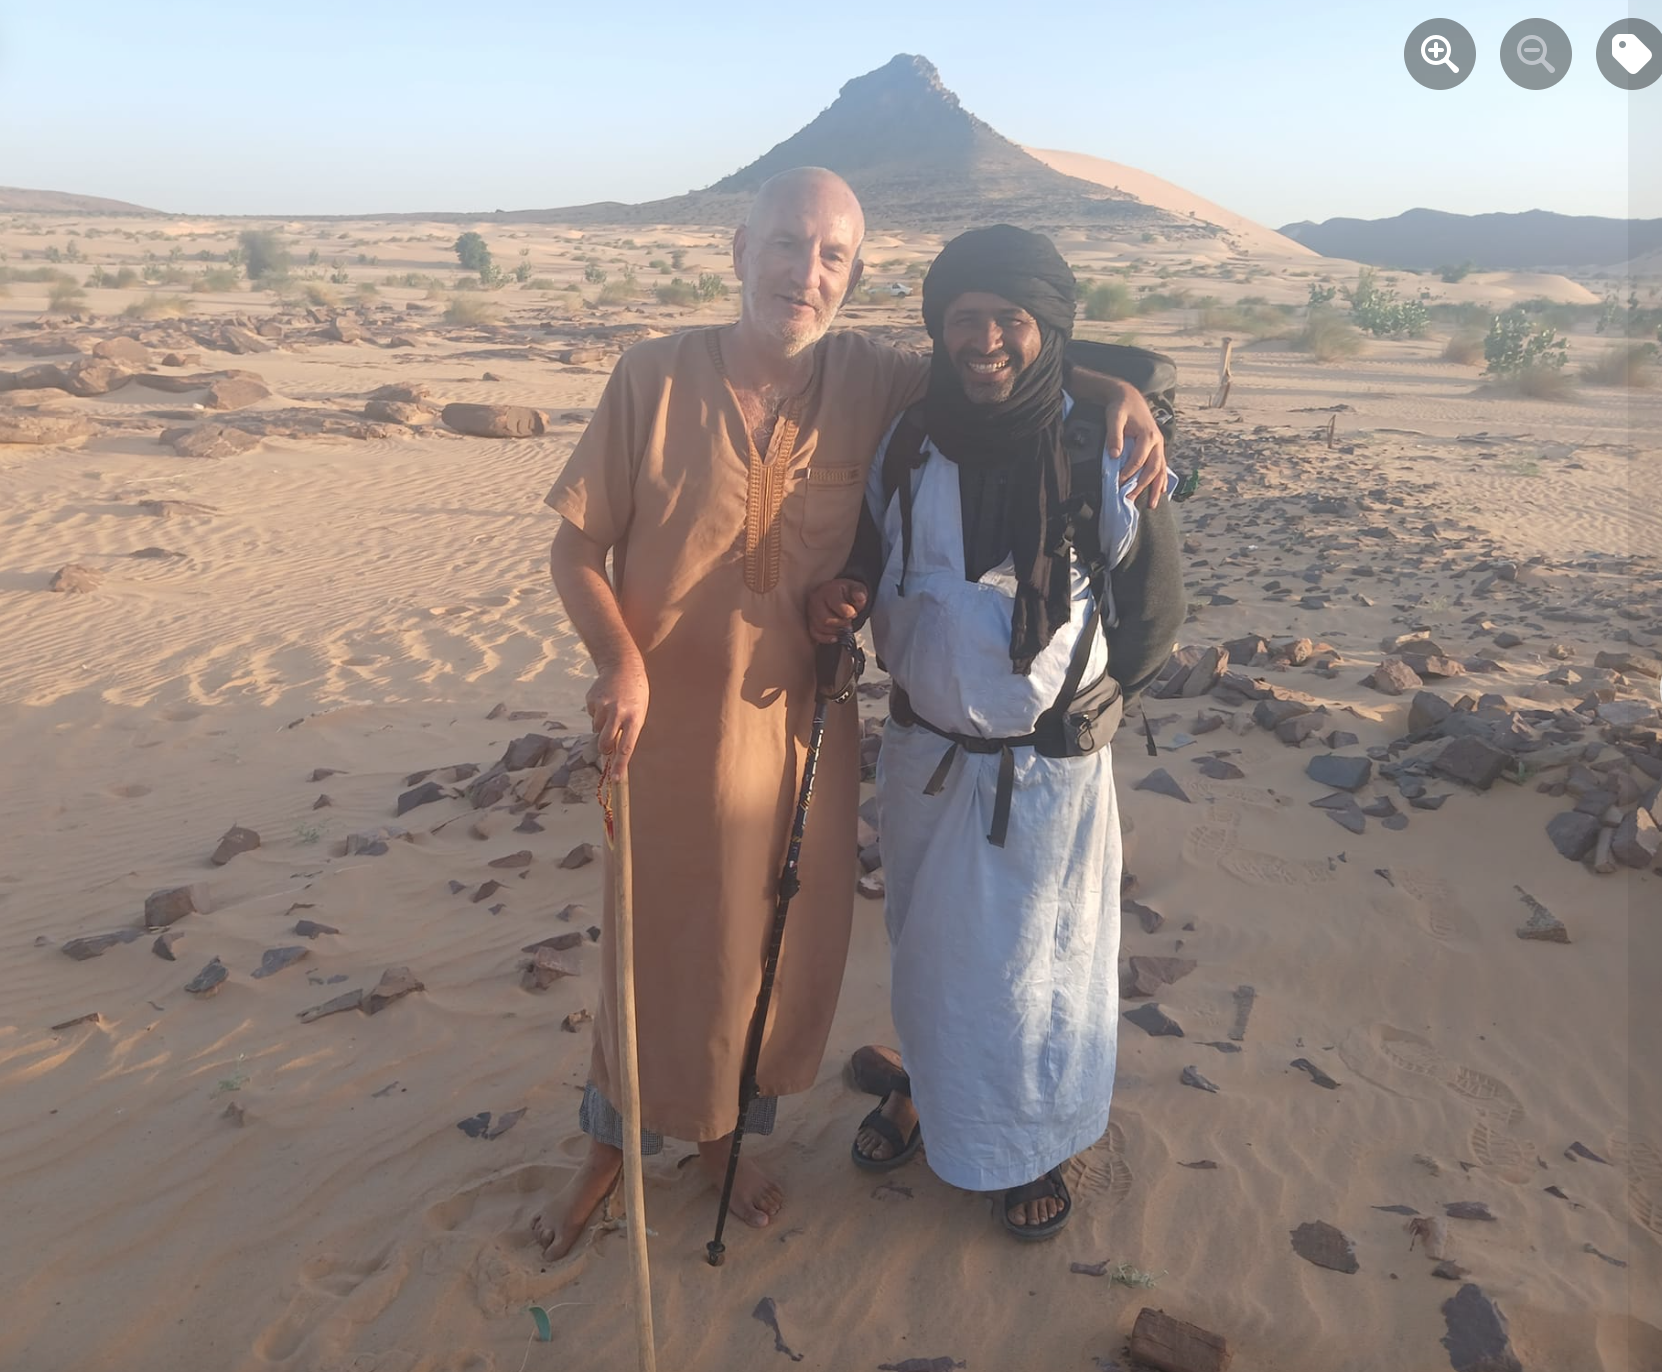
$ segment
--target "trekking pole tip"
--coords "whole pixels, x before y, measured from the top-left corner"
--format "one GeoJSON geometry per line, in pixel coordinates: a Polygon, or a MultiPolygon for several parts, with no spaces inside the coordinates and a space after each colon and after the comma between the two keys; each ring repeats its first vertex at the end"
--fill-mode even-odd
{"type": "Polygon", "coordinates": [[[713,1267],[719,1267],[724,1264],[725,1252],[725,1245],[718,1241],[712,1241],[707,1244],[707,1263],[713,1267]]]}

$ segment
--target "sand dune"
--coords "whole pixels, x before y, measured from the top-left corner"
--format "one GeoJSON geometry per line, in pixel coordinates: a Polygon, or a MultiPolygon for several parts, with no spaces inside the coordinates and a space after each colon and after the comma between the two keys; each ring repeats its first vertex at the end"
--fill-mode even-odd
{"type": "MultiPolygon", "coordinates": [[[[243,290],[198,294],[184,320],[118,321],[137,291],[89,290],[90,320],[42,319],[46,284],[14,282],[0,305],[0,372],[75,360],[117,333],[201,355],[164,376],[241,368],[273,391],[248,409],[207,415],[203,387],[55,397],[43,412],[85,417],[92,433],[62,446],[0,446],[0,737],[12,782],[0,792],[0,1182],[6,1200],[0,1368],[31,1372],[500,1372],[632,1366],[624,1238],[601,1226],[561,1265],[543,1264],[525,1226],[582,1152],[575,1114],[588,1040],[560,1022],[593,1003],[599,958],[584,939],[578,975],[527,991],[523,947],[594,922],[600,868],[558,866],[600,823],[582,787],[475,810],[460,783],[400,817],[395,803],[421,771],[494,763],[517,735],[578,736],[588,666],[547,582],[545,491],[581,430],[628,328],[660,331],[732,316],[732,300],[692,313],[647,299],[596,309],[570,300],[587,258],[660,280],[650,261],[688,247],[686,271],[723,270],[722,232],[673,238],[629,230],[488,234],[501,261],[523,248],[553,288],[500,293],[500,324],[447,325],[422,284],[322,307],[243,290]],[[539,438],[466,438],[434,423],[319,435],[323,419],[360,424],[365,396],[395,381],[425,385],[436,400],[537,406],[549,420],[539,438]],[[58,951],[71,938],[136,927],[148,894],[189,882],[207,889],[164,962],[150,933],[82,962],[58,951]],[[210,420],[267,430],[258,448],[219,460],[184,457],[158,440],[166,427],[210,420]],[[425,986],[375,1014],[297,1015],[406,966],[425,986]],[[193,341],[236,316],[285,329],[274,350],[235,356],[193,341]],[[232,823],[258,830],[261,845],[217,867],[208,858],[232,823]],[[89,594],[45,589],[72,562],[102,578],[89,594]],[[210,999],[183,989],[216,956],[230,976],[210,999]],[[499,1138],[469,1138],[459,1122],[522,1111],[499,1138]],[[265,952],[302,946],[304,961],[255,979],[265,952]],[[551,1310],[554,1345],[531,1344],[530,1303],[551,1310]],[[386,828],[386,851],[345,854],[347,836],[386,828]],[[324,336],[336,314],[366,333],[352,344],[324,336]],[[603,357],[557,360],[585,341],[603,357]]],[[[1144,702],[1161,756],[1145,755],[1140,719],[1115,742],[1134,898],[1165,918],[1153,933],[1128,912],[1123,953],[1193,957],[1198,968],[1157,996],[1185,1038],[1124,1027],[1112,1127],[1072,1168],[1080,1214],[1060,1240],[1033,1250],[1007,1242],[985,1199],[946,1188],[920,1163],[879,1179],[848,1166],[850,1133],[871,1102],[844,1083],[848,1053],[891,1036],[881,907],[862,903],[838,1020],[820,1079],[753,1151],[790,1189],[777,1229],[732,1235],[721,1272],[701,1261],[714,1204],[673,1147],[648,1167],[660,1367],[713,1372],[788,1362],[754,1311],[771,1297],[783,1342],[806,1368],[1126,1369],[1125,1336],[1145,1304],[1227,1335],[1238,1372],[1419,1372],[1446,1366],[1443,1282],[1393,1210],[1482,1201],[1494,1222],[1449,1219],[1453,1258],[1506,1316],[1514,1353],[1531,1372],[1645,1372],[1662,1365],[1662,1102],[1654,1074],[1662,873],[1628,868],[1603,876],[1557,855],[1544,827],[1576,798],[1540,792],[1569,768],[1481,792],[1432,777],[1441,810],[1418,810],[1377,770],[1359,800],[1393,799],[1407,827],[1340,828],[1306,770],[1323,745],[1287,746],[1242,704],[1214,694],[1144,702]],[[1319,1220],[1353,1241],[1358,1272],[1325,1271],[1294,1254],[1289,1233],[1319,1220]],[[1564,921],[1570,944],[1522,940],[1522,889],[1564,921]],[[1107,1260],[1152,1274],[1147,1291],[1069,1270],[1107,1260]],[[1157,767],[1181,783],[1189,803],[1137,786],[1157,767]],[[1256,990],[1238,1053],[1220,1051],[1238,1025],[1243,985],[1256,990]],[[1220,1087],[1215,1096],[1179,1084],[1191,1065],[1220,1087]],[[1290,1063],[1302,1057],[1340,1084],[1324,1090],[1290,1063]]],[[[1220,336],[1177,309],[1134,325],[1181,366],[1184,462],[1205,461],[1202,495],[1185,508],[1191,643],[1308,636],[1337,657],[1239,669],[1326,709],[1352,755],[1405,737],[1412,699],[1365,687],[1388,638],[1422,629],[1469,668],[1427,688],[1447,699],[1492,692],[1520,710],[1574,708],[1595,690],[1654,703],[1657,682],[1594,665],[1601,650],[1655,655],[1662,640],[1662,399],[1589,385],[1561,403],[1499,397],[1430,341],[1372,342],[1360,358],[1325,366],[1272,341],[1237,352],[1229,406],[1206,411],[1220,336]]],[[[455,226],[307,226],[295,250],[373,256],[353,282],[444,267],[455,226]]],[[[849,326],[918,342],[916,300],[853,305],[849,326]]],[[[1579,739],[1630,776],[1607,728],[1587,724],[1579,739]]],[[[1252,287],[1301,299],[1307,282],[1276,270],[1252,287]]],[[[233,225],[206,223],[185,248],[233,242],[233,225]]],[[[0,231],[13,266],[42,238],[0,231]]]]}

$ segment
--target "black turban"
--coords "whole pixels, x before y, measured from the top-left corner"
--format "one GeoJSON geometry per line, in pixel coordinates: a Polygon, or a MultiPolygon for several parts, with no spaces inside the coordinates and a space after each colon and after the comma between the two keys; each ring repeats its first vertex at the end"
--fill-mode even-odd
{"type": "Polygon", "coordinates": [[[923,315],[934,344],[930,381],[924,404],[925,429],[938,450],[958,466],[966,513],[989,491],[1006,491],[1002,506],[987,518],[966,519],[966,575],[974,579],[1010,555],[1018,581],[1010,647],[1013,669],[1024,676],[1057,629],[1071,617],[1071,580],[1065,514],[1070,495],[1069,462],[1063,447],[1063,349],[1073,329],[1077,289],[1074,275],[1048,238],[1006,224],[967,232],[944,246],[923,283],[923,315]],[[968,292],[991,292],[1026,310],[1038,323],[1042,343],[1037,358],[1017,377],[1010,398],[990,406],[970,403],[943,341],[945,314],[954,300],[968,292]]]}

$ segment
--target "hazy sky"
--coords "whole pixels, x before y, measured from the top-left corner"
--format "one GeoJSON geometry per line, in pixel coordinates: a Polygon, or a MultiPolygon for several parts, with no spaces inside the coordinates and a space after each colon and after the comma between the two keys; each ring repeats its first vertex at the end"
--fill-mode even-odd
{"type": "MultiPolygon", "coordinates": [[[[1569,75],[1549,92],[1520,91],[1502,73],[1497,55],[1502,35],[1527,9],[1477,0],[1438,10],[1386,0],[1364,2],[1117,0],[800,4],[730,0],[694,5],[652,0],[506,0],[233,4],[218,0],[17,2],[0,6],[0,184],[108,196],[180,213],[288,214],[549,207],[605,199],[636,201],[694,190],[744,165],[813,119],[847,81],[906,51],[928,56],[966,107],[1016,142],[1093,154],[1144,169],[1272,227],[1295,219],[1391,215],[1417,205],[1459,212],[1546,210],[1618,216],[1662,216],[1662,81],[1636,94],[1612,88],[1597,71],[1593,44],[1623,7],[1568,3],[1544,12],[1567,31],[1576,50],[1569,75]],[[1480,54],[1472,77],[1452,92],[1425,91],[1407,77],[1401,54],[1409,30],[1439,12],[1470,29],[1480,54]]],[[[1662,2],[1632,9],[1662,24],[1662,2]]]]}

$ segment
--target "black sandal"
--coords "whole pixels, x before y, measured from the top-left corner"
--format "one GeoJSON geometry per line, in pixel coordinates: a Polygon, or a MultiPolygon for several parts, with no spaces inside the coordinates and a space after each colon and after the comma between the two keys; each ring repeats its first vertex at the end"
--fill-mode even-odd
{"type": "Polygon", "coordinates": [[[1072,1208],[1071,1196],[1058,1166],[1036,1181],[1006,1190],[1003,1194],[1000,1216],[1004,1227],[1017,1238],[1025,1242],[1037,1242],[1053,1237],[1065,1228],[1071,1218],[1072,1208]],[[1010,1218],[1010,1209],[1029,1202],[1049,1198],[1060,1200],[1062,1209],[1050,1220],[1041,1224],[1016,1224],[1010,1218]]]}
{"type": "Polygon", "coordinates": [[[878,1107],[872,1110],[861,1122],[861,1128],[874,1130],[894,1150],[889,1158],[878,1159],[870,1157],[860,1151],[858,1133],[851,1145],[851,1157],[856,1166],[864,1170],[876,1172],[892,1170],[906,1164],[915,1156],[921,1145],[921,1123],[914,1126],[908,1139],[903,1139],[897,1127],[881,1113],[893,1092],[884,1095],[878,1107]]]}

